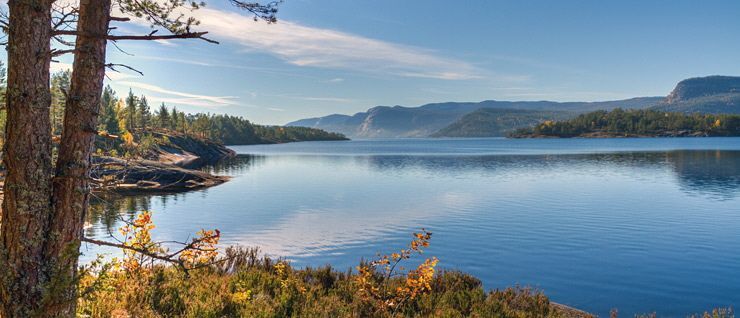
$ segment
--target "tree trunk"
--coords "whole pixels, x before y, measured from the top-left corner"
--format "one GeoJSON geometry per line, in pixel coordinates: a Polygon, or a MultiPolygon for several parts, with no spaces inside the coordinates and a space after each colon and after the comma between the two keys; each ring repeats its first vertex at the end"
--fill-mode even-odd
{"type": "Polygon", "coordinates": [[[73,317],[75,312],[77,295],[76,282],[76,275],[80,243],[83,233],[84,220],[87,212],[90,189],[89,181],[90,161],[97,132],[99,112],[105,74],[106,40],[110,18],[111,0],[81,0],[79,9],[78,34],[70,88],[66,103],[63,129],[53,186],[53,196],[54,214],[50,231],[52,239],[48,241],[46,251],[49,262],[55,265],[53,279],[60,288],[55,297],[60,309],[54,315],[73,317]]]}
{"type": "Polygon", "coordinates": [[[51,133],[49,110],[51,101],[49,87],[51,19],[51,0],[22,1],[10,0],[8,4],[9,12],[7,105],[6,139],[3,160],[7,170],[2,208],[2,224],[0,228],[0,309],[4,318],[44,316],[40,310],[47,286],[48,278],[44,271],[44,246],[47,238],[52,207],[51,158],[51,133]]]}

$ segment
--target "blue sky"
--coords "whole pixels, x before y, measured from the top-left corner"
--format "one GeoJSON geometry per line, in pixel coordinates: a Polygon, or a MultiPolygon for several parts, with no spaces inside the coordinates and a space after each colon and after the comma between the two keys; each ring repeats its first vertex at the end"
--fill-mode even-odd
{"type": "MultiPolygon", "coordinates": [[[[546,1],[456,1],[420,0],[409,1],[287,0],[281,5],[276,26],[252,21],[251,17],[215,0],[194,15],[203,22],[198,30],[207,30],[222,45],[212,45],[195,39],[160,42],[125,42],[118,44],[128,55],[109,46],[109,62],[129,64],[144,72],[143,77],[127,72],[111,75],[110,83],[121,95],[131,88],[138,94],[146,94],[152,103],[164,102],[190,112],[210,112],[240,115],[258,123],[283,124],[292,120],[335,113],[352,114],[377,105],[417,106],[425,103],[446,101],[517,100],[589,101],[666,95],[679,80],[690,77],[719,74],[740,76],[740,44],[738,40],[740,1],[578,1],[574,0],[546,1]]],[[[146,27],[128,24],[120,27],[122,33],[147,32],[146,27]]],[[[55,68],[62,68],[68,61],[63,59],[55,68]]]]}

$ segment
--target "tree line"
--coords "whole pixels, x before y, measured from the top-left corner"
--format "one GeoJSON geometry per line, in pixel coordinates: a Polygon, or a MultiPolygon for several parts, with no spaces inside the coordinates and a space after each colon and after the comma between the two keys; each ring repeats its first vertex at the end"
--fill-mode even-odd
{"type": "Polygon", "coordinates": [[[222,114],[198,113],[193,114],[180,111],[174,106],[170,108],[162,102],[153,112],[145,95],[137,96],[130,90],[124,98],[119,98],[117,94],[110,86],[106,86],[101,97],[101,106],[99,130],[115,135],[126,132],[139,133],[153,130],[174,132],[208,139],[225,144],[232,145],[276,143],[316,140],[346,140],[343,135],[312,128],[257,125],[242,117],[222,114]]]}
{"type": "MultiPolygon", "coordinates": [[[[101,96],[98,131],[115,136],[130,133],[137,136],[152,131],[183,134],[212,140],[223,144],[234,145],[279,143],[322,140],[346,140],[344,135],[313,128],[257,125],[242,117],[222,114],[199,113],[191,114],[178,110],[176,106],[169,107],[163,103],[152,110],[146,95],[135,95],[131,89],[125,97],[120,97],[110,86],[106,86],[101,96]]],[[[71,72],[67,70],[52,74],[50,84],[51,97],[50,118],[52,135],[57,136],[62,135],[66,97],[66,93],[69,89],[71,72]]],[[[5,69],[0,61],[0,91],[5,91],[4,78],[5,69]]],[[[5,111],[0,111],[0,127],[4,132],[5,120],[5,111]]]]}
{"type": "Polygon", "coordinates": [[[696,113],[692,114],[651,110],[624,110],[619,108],[611,111],[597,111],[580,115],[575,118],[564,121],[545,121],[531,128],[520,129],[512,134],[513,137],[538,136],[574,137],[597,133],[601,133],[609,135],[638,136],[689,136],[693,135],[710,136],[740,136],[740,116],[731,114],[717,115],[696,113]]]}

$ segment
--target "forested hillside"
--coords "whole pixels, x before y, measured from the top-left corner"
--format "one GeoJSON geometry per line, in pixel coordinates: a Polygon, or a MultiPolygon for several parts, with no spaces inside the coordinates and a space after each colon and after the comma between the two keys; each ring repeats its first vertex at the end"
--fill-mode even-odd
{"type": "Polygon", "coordinates": [[[628,110],[616,109],[612,111],[598,111],[584,114],[570,120],[562,121],[546,121],[531,128],[521,129],[510,135],[514,137],[656,137],[713,136],[740,136],[740,115],[683,114],[650,110],[628,110]]]}
{"type": "Polygon", "coordinates": [[[431,135],[433,137],[494,137],[505,136],[514,130],[535,125],[546,120],[556,120],[569,118],[575,115],[574,113],[553,111],[522,110],[514,109],[503,109],[483,108],[467,114],[455,122],[431,135]]]}

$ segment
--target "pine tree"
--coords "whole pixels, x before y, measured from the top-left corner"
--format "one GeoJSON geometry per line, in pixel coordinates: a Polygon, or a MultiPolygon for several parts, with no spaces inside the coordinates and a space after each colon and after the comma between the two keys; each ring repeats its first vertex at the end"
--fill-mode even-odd
{"type": "Polygon", "coordinates": [[[150,110],[146,97],[142,95],[139,99],[138,105],[137,118],[137,123],[141,129],[146,129],[150,125],[150,121],[151,117],[150,110]]]}
{"type": "Polygon", "coordinates": [[[134,132],[134,130],[138,127],[137,124],[136,119],[138,99],[130,89],[128,96],[125,101],[126,113],[126,130],[130,132],[134,132]]]}
{"type": "Polygon", "coordinates": [[[170,128],[170,118],[169,113],[164,103],[162,103],[157,113],[157,123],[159,128],[163,128],[166,129],[170,128]]]}
{"type": "Polygon", "coordinates": [[[176,131],[178,130],[179,120],[178,112],[176,107],[174,105],[170,116],[170,122],[171,120],[170,127],[171,129],[176,131]]]}
{"type": "Polygon", "coordinates": [[[50,89],[52,101],[51,102],[50,114],[52,134],[55,135],[61,135],[64,118],[64,112],[66,100],[66,95],[69,89],[71,72],[68,70],[53,73],[51,80],[51,89],[50,89]]]}
{"type": "Polygon", "coordinates": [[[120,133],[120,129],[117,110],[116,109],[116,104],[118,101],[115,91],[108,85],[104,90],[101,99],[101,115],[99,129],[105,131],[110,134],[117,135],[120,133]]]}

